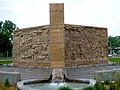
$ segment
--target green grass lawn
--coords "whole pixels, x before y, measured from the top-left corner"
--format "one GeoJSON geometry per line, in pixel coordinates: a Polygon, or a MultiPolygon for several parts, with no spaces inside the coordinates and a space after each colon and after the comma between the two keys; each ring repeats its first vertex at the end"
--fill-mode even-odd
{"type": "Polygon", "coordinates": [[[6,59],[2,60],[1,58],[0,63],[1,64],[11,64],[12,63],[12,59],[10,58],[6,59]]]}
{"type": "Polygon", "coordinates": [[[120,62],[120,58],[109,58],[109,61],[114,62],[120,62]]]}

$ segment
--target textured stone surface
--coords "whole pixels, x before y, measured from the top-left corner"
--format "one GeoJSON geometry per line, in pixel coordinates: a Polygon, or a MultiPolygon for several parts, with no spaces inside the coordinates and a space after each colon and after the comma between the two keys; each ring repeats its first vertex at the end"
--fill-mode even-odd
{"type": "MultiPolygon", "coordinates": [[[[78,66],[83,65],[100,64],[107,63],[108,48],[107,39],[107,29],[105,28],[96,27],[82,26],[78,25],[74,25],[66,24],[68,25],[64,25],[65,35],[65,40],[64,38],[65,45],[63,44],[56,44],[50,49],[49,49],[50,45],[52,45],[54,44],[50,44],[49,40],[50,38],[50,26],[43,26],[30,28],[18,30],[14,31],[13,46],[13,53],[14,65],[21,66],[29,66],[50,67],[50,64],[56,65],[60,64],[62,68],[63,62],[64,61],[59,60],[57,63],[56,59],[58,60],[59,58],[58,54],[56,58],[56,54],[57,53],[53,53],[55,56],[51,57],[54,59],[52,63],[50,60],[50,54],[49,50],[52,50],[54,52],[58,52],[59,50],[60,57],[65,55],[65,66],[78,66]],[[64,47],[65,47],[65,54],[61,52],[64,52],[64,47]]],[[[53,41],[54,43],[54,40],[53,41]]]]}
{"type": "Polygon", "coordinates": [[[108,48],[107,37],[108,39],[107,34],[107,29],[105,28],[94,27],[86,26],[70,25],[65,25],[65,66],[78,66],[82,65],[97,64],[107,63],[108,48]]]}
{"type": "Polygon", "coordinates": [[[63,72],[63,68],[53,68],[52,73],[52,82],[57,82],[55,83],[63,82],[64,78],[63,72]]]}
{"type": "Polygon", "coordinates": [[[49,26],[42,26],[40,27],[28,28],[20,30],[16,30],[14,33],[13,44],[13,53],[14,65],[21,66],[32,66],[49,67],[50,65],[50,60],[48,59],[49,57],[48,53],[50,52],[48,52],[49,48],[48,46],[49,40],[49,35],[48,37],[49,29],[48,31],[49,27],[48,29],[49,26]]]}
{"type": "Polygon", "coordinates": [[[55,67],[74,66],[97,64],[100,64],[107,63],[108,48],[108,44],[107,39],[108,39],[107,34],[107,28],[93,27],[88,26],[70,25],[69,24],[65,25],[64,24],[64,5],[63,3],[57,4],[59,3],[53,3],[55,4],[50,4],[50,26],[42,26],[30,28],[23,29],[14,31],[13,46],[13,53],[14,65],[21,66],[29,66],[50,67],[55,67]]]}
{"type": "Polygon", "coordinates": [[[51,67],[64,67],[65,64],[64,63],[65,56],[63,55],[65,55],[64,52],[65,51],[64,46],[64,4],[50,4],[50,26],[51,24],[50,29],[50,55],[51,67]]]}

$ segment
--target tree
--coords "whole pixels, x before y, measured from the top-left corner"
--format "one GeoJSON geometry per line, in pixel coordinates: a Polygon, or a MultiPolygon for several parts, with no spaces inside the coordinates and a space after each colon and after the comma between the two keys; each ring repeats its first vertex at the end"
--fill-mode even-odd
{"type": "Polygon", "coordinates": [[[109,36],[109,40],[108,38],[109,43],[109,47],[114,48],[120,47],[120,36],[114,36],[116,37],[109,36]]]}
{"type": "Polygon", "coordinates": [[[118,50],[115,50],[116,49],[120,47],[120,36],[114,36],[116,37],[109,36],[108,41],[108,42],[110,49],[110,53],[118,53],[118,50]],[[114,52],[113,50],[114,49],[114,52]]]}
{"type": "Polygon", "coordinates": [[[13,31],[17,28],[16,25],[11,21],[7,20],[3,23],[1,20],[0,23],[0,54],[1,52],[3,56],[6,56],[7,51],[8,52],[12,53],[12,45],[13,31]]]}
{"type": "Polygon", "coordinates": [[[0,22],[0,30],[2,27],[3,22],[1,20],[0,22]]]}
{"type": "Polygon", "coordinates": [[[6,20],[3,24],[2,30],[3,29],[2,31],[8,34],[9,38],[11,38],[11,41],[12,39],[13,34],[12,36],[13,31],[17,28],[16,26],[12,21],[6,20]]]}
{"type": "Polygon", "coordinates": [[[117,42],[115,37],[109,36],[109,46],[110,48],[114,48],[117,47],[117,42]]]}

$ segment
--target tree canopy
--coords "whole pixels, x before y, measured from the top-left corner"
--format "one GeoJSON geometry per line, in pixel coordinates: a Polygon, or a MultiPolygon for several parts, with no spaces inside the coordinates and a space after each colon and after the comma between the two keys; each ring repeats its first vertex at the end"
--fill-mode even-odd
{"type": "Polygon", "coordinates": [[[120,49],[119,51],[120,47],[120,36],[114,36],[116,37],[109,36],[108,40],[109,48],[109,53],[112,54],[120,54],[120,49]]]}
{"type": "Polygon", "coordinates": [[[5,22],[1,21],[0,22],[0,53],[4,54],[2,55],[4,56],[7,51],[12,52],[12,44],[13,32],[17,27],[16,26],[13,22],[9,20],[5,20],[5,22]]]}
{"type": "Polygon", "coordinates": [[[114,36],[116,37],[109,36],[108,40],[109,42],[109,47],[113,48],[117,48],[120,47],[120,36],[114,36]]]}

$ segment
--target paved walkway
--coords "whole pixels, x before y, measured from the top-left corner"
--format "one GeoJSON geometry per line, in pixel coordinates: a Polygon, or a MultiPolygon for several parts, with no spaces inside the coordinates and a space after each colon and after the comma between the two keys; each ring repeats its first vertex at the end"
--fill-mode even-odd
{"type": "MultiPolygon", "coordinates": [[[[108,64],[110,65],[104,65],[88,66],[78,67],[74,68],[76,67],[65,68],[64,70],[69,78],[82,78],[91,79],[95,78],[93,76],[95,71],[103,70],[107,70],[120,69],[120,64],[110,64],[112,65],[108,64]]],[[[52,69],[48,68],[44,68],[32,67],[33,68],[27,67],[16,67],[4,66],[0,66],[0,71],[15,72],[20,72],[21,74],[22,81],[24,79],[36,79],[47,78],[51,75],[52,69]]]]}
{"type": "Polygon", "coordinates": [[[27,67],[12,67],[4,66],[0,66],[0,71],[13,72],[20,72],[21,73],[21,77],[22,81],[24,79],[37,79],[48,78],[51,74],[51,69],[47,68],[43,68],[31,67],[33,68],[27,67]]]}
{"type": "Polygon", "coordinates": [[[95,70],[96,71],[104,70],[108,70],[119,69],[120,71],[120,64],[110,64],[112,65],[108,64],[110,65],[103,65],[89,66],[74,68],[68,68],[66,69],[66,73],[69,78],[81,78],[90,79],[94,79],[95,70]]]}

